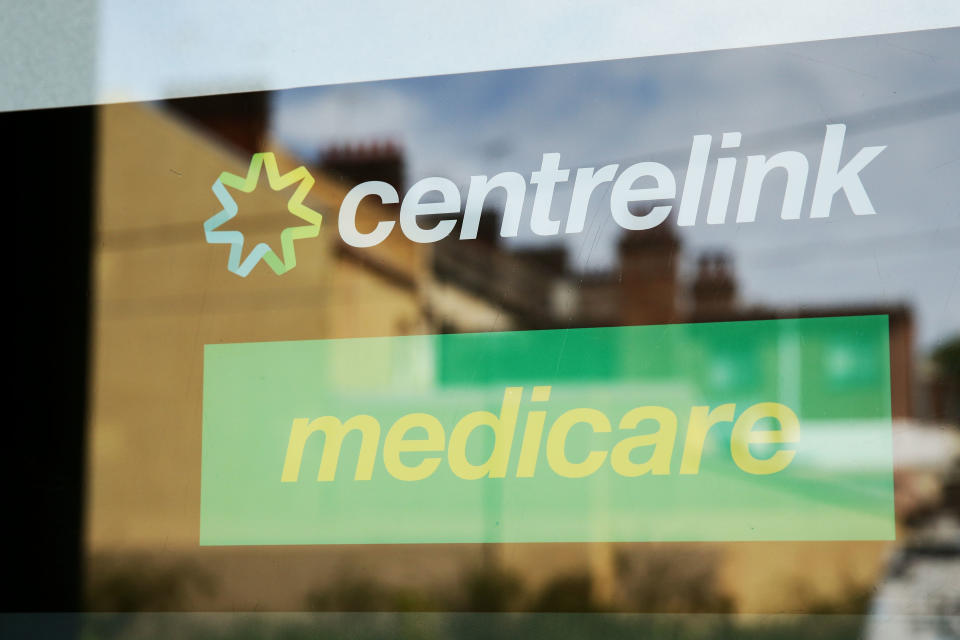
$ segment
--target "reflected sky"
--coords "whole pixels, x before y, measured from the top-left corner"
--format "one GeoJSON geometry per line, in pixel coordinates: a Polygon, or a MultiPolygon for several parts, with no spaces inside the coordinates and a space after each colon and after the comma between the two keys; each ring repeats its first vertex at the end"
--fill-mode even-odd
{"type": "MultiPolygon", "coordinates": [[[[682,269],[690,270],[700,250],[719,249],[732,253],[744,303],[792,305],[907,303],[916,311],[919,345],[929,347],[960,330],[960,267],[956,247],[960,245],[960,208],[956,187],[960,170],[960,30],[954,29],[758,48],[290,90],[275,94],[272,130],[277,139],[309,161],[328,145],[389,140],[401,143],[407,154],[408,181],[439,174],[465,187],[471,175],[511,170],[528,174],[539,167],[542,152],[560,152],[562,168],[655,160],[672,167],[681,185],[693,134],[742,131],[744,140],[737,157],[795,149],[807,154],[811,167],[802,220],[784,222],[777,217],[783,184],[763,190],[758,222],[682,229],[686,250],[682,269]],[[863,146],[887,145],[887,149],[860,174],[878,215],[855,218],[842,195],[835,198],[830,219],[810,220],[807,215],[825,123],[846,123],[844,162],[863,146]]],[[[545,240],[522,232],[513,242],[520,245],[566,242],[573,268],[582,273],[613,268],[620,233],[602,197],[593,201],[584,233],[545,240]]],[[[564,216],[572,183],[558,186],[552,217],[564,216]]],[[[700,215],[704,215],[715,163],[710,163],[700,215]]],[[[740,161],[731,202],[736,203],[743,167],[740,161]]]]}

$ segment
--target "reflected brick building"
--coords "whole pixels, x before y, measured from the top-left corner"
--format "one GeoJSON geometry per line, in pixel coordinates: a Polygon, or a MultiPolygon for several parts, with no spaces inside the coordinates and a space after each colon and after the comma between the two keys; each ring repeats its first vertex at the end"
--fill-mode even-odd
{"type": "MultiPolygon", "coordinates": [[[[432,277],[426,296],[427,322],[440,332],[453,332],[709,322],[865,315],[888,315],[890,324],[892,416],[901,417],[913,416],[913,317],[906,305],[842,305],[781,307],[745,305],[738,299],[738,285],[730,254],[719,249],[698,256],[693,278],[683,278],[680,267],[687,256],[675,226],[666,223],[650,230],[622,234],[614,267],[603,273],[574,273],[568,268],[566,248],[559,246],[519,249],[506,247],[500,238],[500,216],[489,208],[482,213],[476,240],[460,240],[459,225],[443,240],[423,249],[431,252],[432,277]]],[[[402,151],[392,142],[375,142],[366,144],[337,146],[319,154],[319,165],[347,188],[368,180],[386,181],[403,194],[405,167],[402,151]]]]}
{"type": "Polygon", "coordinates": [[[483,215],[486,233],[475,241],[461,241],[455,233],[436,245],[433,262],[435,277],[469,288],[512,315],[516,329],[667,324],[689,322],[715,322],[865,315],[888,315],[890,326],[890,362],[893,417],[914,416],[913,341],[913,317],[907,305],[799,305],[795,307],[775,307],[764,305],[744,305],[738,298],[738,285],[729,254],[716,250],[699,256],[693,279],[683,279],[680,266],[684,258],[683,244],[673,226],[665,224],[648,231],[624,233],[618,246],[617,263],[605,273],[578,274],[568,271],[564,248],[515,251],[499,245],[499,221],[494,215],[483,215]]]}

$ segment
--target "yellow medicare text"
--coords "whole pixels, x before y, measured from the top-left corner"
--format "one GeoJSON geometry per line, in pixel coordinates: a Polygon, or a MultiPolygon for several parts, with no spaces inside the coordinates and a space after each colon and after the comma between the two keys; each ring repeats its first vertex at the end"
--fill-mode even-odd
{"type": "MultiPolygon", "coordinates": [[[[439,419],[430,413],[408,413],[384,430],[377,419],[369,415],[356,415],[343,421],[333,416],[294,419],[291,429],[281,476],[284,484],[299,481],[305,448],[323,434],[317,482],[329,482],[335,479],[345,436],[358,431],[361,440],[352,480],[370,481],[379,454],[386,471],[397,480],[413,482],[431,477],[445,461],[454,475],[465,480],[508,477],[529,478],[548,471],[538,463],[542,454],[551,472],[564,478],[585,478],[607,465],[624,477],[671,475],[676,449],[679,457],[678,475],[699,475],[702,453],[715,426],[732,423],[729,454],[736,466],[747,474],[766,475],[782,472],[793,460],[801,431],[798,417],[789,407],[777,402],[761,402],[747,407],[738,413],[735,403],[714,406],[693,406],[685,416],[685,436],[678,442],[680,422],[676,413],[668,408],[654,405],[634,407],[621,416],[615,427],[606,413],[594,408],[573,408],[562,413],[546,428],[548,411],[541,408],[550,398],[551,386],[533,386],[522,430],[517,429],[524,387],[506,387],[499,415],[486,411],[474,411],[462,416],[449,433],[439,419]],[[569,447],[568,438],[577,430],[621,435],[611,448],[569,447]],[[481,460],[468,458],[468,445],[473,438],[483,437],[487,443],[492,432],[492,446],[486,446],[481,460]],[[758,457],[750,445],[768,445],[758,457]],[[519,445],[519,453],[511,470],[511,452],[519,445]]],[[[578,438],[580,444],[591,439],[578,438]]]]}

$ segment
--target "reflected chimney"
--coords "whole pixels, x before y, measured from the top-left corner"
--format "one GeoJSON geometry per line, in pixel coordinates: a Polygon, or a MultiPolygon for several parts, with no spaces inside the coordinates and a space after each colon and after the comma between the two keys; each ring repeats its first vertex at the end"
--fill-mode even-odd
{"type": "Polygon", "coordinates": [[[728,255],[722,252],[709,252],[701,255],[698,261],[697,275],[693,285],[693,315],[698,320],[722,319],[734,312],[736,300],[736,283],[728,255]]]}
{"type": "Polygon", "coordinates": [[[401,196],[405,190],[405,162],[403,153],[399,145],[392,141],[375,141],[370,143],[348,144],[332,146],[320,154],[318,165],[325,173],[343,181],[349,189],[358,184],[369,181],[383,181],[394,187],[401,196]]]}

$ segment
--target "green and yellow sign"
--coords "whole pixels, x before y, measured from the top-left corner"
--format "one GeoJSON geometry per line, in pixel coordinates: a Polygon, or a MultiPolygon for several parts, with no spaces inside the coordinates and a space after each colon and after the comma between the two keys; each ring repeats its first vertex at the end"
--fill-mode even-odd
{"type": "Polygon", "coordinates": [[[886,316],[854,317],[287,342],[206,345],[204,363],[201,545],[612,541],[777,540],[861,540],[894,538],[888,331],[886,316]]]}

